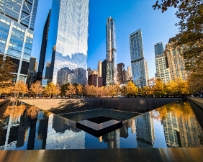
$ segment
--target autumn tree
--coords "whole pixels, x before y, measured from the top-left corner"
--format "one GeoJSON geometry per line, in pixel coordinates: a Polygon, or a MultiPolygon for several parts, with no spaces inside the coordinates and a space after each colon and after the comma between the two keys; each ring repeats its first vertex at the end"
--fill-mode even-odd
{"type": "Polygon", "coordinates": [[[72,96],[76,94],[76,89],[74,85],[70,84],[67,89],[66,91],[66,95],[72,96]]]}
{"type": "Polygon", "coordinates": [[[168,7],[174,7],[178,9],[176,13],[177,18],[179,18],[179,22],[175,25],[179,26],[179,32],[175,38],[174,37],[175,46],[184,47],[182,54],[186,61],[185,63],[187,70],[195,69],[195,65],[200,65],[203,58],[203,34],[202,30],[203,24],[203,8],[202,1],[200,0],[157,0],[155,5],[153,5],[154,9],[161,9],[163,13],[164,12],[166,11],[168,7]]]}
{"type": "Polygon", "coordinates": [[[68,86],[71,84],[67,83],[60,86],[61,91],[61,95],[64,96],[66,95],[66,91],[68,90],[68,86]]]}
{"type": "Polygon", "coordinates": [[[176,86],[175,87],[173,90],[174,92],[177,96],[181,96],[185,95],[189,93],[188,85],[186,81],[184,81],[180,78],[177,78],[175,81],[176,86]]]}
{"type": "Polygon", "coordinates": [[[0,85],[1,87],[10,86],[12,82],[12,80],[14,76],[15,75],[11,72],[16,72],[16,63],[15,65],[9,57],[7,57],[4,59],[1,55],[0,57],[0,85]]]}
{"type": "Polygon", "coordinates": [[[201,64],[196,64],[194,68],[192,69],[188,75],[188,83],[189,89],[191,93],[202,93],[203,87],[203,69],[202,71],[203,67],[203,61],[202,59],[201,64]]]}
{"type": "Polygon", "coordinates": [[[115,92],[116,90],[116,95],[118,96],[120,92],[120,85],[119,84],[115,84],[114,86],[115,92]]]}
{"type": "Polygon", "coordinates": [[[164,85],[162,80],[158,78],[155,80],[155,84],[153,88],[154,92],[154,95],[160,97],[163,93],[164,95],[163,91],[164,93],[163,89],[164,91],[164,85]]]}
{"type": "Polygon", "coordinates": [[[138,89],[133,82],[129,81],[126,85],[126,93],[129,95],[137,95],[138,89]]]}
{"type": "Polygon", "coordinates": [[[77,91],[79,95],[82,95],[83,91],[83,86],[79,84],[78,84],[76,88],[77,88],[77,91]]]}
{"type": "Polygon", "coordinates": [[[127,89],[125,85],[121,87],[120,90],[122,96],[128,95],[127,94],[127,89]]]}
{"type": "Polygon", "coordinates": [[[44,90],[42,86],[40,81],[36,81],[38,82],[31,84],[30,91],[36,95],[37,96],[39,95],[37,94],[42,94],[44,90]]]}
{"type": "Polygon", "coordinates": [[[44,93],[49,96],[52,97],[54,95],[58,94],[58,90],[56,85],[52,82],[51,82],[47,84],[44,90],[44,93]]]}
{"type": "Polygon", "coordinates": [[[27,84],[24,83],[24,81],[19,81],[17,82],[16,82],[12,90],[13,92],[16,96],[17,98],[21,92],[22,96],[24,96],[24,94],[28,92],[28,88],[27,84]]]}

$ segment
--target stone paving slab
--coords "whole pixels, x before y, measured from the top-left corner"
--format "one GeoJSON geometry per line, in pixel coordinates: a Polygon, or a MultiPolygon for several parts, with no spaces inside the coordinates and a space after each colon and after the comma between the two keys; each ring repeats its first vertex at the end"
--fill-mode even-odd
{"type": "Polygon", "coordinates": [[[20,99],[20,101],[22,101],[31,105],[34,105],[39,108],[42,109],[50,111],[56,114],[66,113],[96,109],[101,108],[117,110],[121,111],[125,111],[142,113],[153,110],[153,109],[157,108],[174,101],[180,100],[180,98],[83,98],[81,99],[20,99]]]}
{"type": "Polygon", "coordinates": [[[0,162],[17,162],[15,161],[24,162],[74,162],[72,161],[79,162],[84,162],[88,161],[93,162],[128,162],[130,161],[149,162],[202,162],[203,156],[203,148],[179,148],[157,149],[144,149],[138,148],[140,149],[114,149],[106,150],[100,149],[94,150],[90,149],[86,150],[77,150],[79,149],[71,150],[49,150],[27,151],[0,151],[0,162]]]}

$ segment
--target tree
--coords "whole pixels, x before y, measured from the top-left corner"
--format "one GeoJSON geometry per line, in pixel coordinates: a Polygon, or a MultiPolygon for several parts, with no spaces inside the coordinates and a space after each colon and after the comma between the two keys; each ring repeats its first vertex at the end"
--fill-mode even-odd
{"type": "Polygon", "coordinates": [[[138,89],[133,82],[129,81],[126,86],[126,90],[128,95],[137,95],[138,89]]]}
{"type": "Polygon", "coordinates": [[[201,93],[203,89],[203,74],[202,70],[201,73],[198,69],[198,72],[191,72],[188,77],[188,81],[189,91],[192,93],[201,93]]]}
{"type": "Polygon", "coordinates": [[[153,5],[154,9],[158,8],[162,10],[162,12],[166,11],[168,7],[174,7],[179,9],[176,13],[176,15],[179,19],[180,21],[175,25],[179,26],[179,32],[173,41],[175,42],[174,46],[184,47],[182,54],[184,58],[184,59],[188,60],[184,63],[188,71],[189,70],[196,68],[194,66],[198,64],[199,66],[201,63],[202,58],[203,60],[203,35],[202,31],[203,23],[203,5],[201,4],[201,0],[162,0],[161,2],[157,0],[155,5],[153,5]]]}
{"type": "Polygon", "coordinates": [[[24,83],[24,81],[20,81],[16,82],[12,90],[16,96],[17,98],[21,92],[22,96],[24,96],[24,94],[28,92],[28,89],[27,84],[24,83]]]}
{"type": "Polygon", "coordinates": [[[13,63],[9,57],[6,57],[5,61],[2,56],[1,58],[0,56],[0,86],[4,86],[9,85],[12,83],[12,78],[13,80],[14,74],[11,72],[16,72],[16,64],[13,63]]]}
{"type": "Polygon", "coordinates": [[[79,84],[79,86],[78,84],[76,88],[77,88],[78,95],[79,93],[81,95],[83,92],[83,86],[79,84]]]}
{"type": "Polygon", "coordinates": [[[185,95],[189,93],[188,86],[187,82],[182,80],[183,79],[179,78],[175,80],[176,86],[174,89],[175,94],[178,96],[180,96],[185,95]]]}
{"type": "Polygon", "coordinates": [[[56,85],[52,82],[51,82],[46,85],[44,93],[49,96],[51,97],[56,94],[58,94],[58,90],[56,85]]]}
{"type": "Polygon", "coordinates": [[[162,80],[158,78],[158,79],[155,80],[155,84],[153,88],[154,92],[155,97],[156,96],[160,96],[159,97],[163,94],[164,90],[163,92],[164,88],[164,85],[162,80]]]}
{"type": "Polygon", "coordinates": [[[64,96],[66,95],[66,91],[68,90],[68,86],[71,84],[67,83],[62,85],[61,84],[60,90],[61,88],[61,95],[64,96]]]}
{"type": "Polygon", "coordinates": [[[42,94],[44,90],[42,86],[40,81],[36,81],[38,82],[32,84],[30,88],[30,91],[35,94],[36,94],[37,97],[39,95],[37,94],[42,94]]]}
{"type": "Polygon", "coordinates": [[[70,84],[68,87],[68,89],[66,91],[66,95],[71,95],[71,96],[76,94],[76,89],[74,85],[70,84]]]}

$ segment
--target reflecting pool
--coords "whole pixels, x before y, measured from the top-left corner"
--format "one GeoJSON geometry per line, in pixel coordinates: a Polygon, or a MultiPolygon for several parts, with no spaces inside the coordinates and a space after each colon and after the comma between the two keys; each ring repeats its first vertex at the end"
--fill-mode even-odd
{"type": "MultiPolygon", "coordinates": [[[[98,137],[96,137],[76,127],[76,122],[67,118],[68,114],[61,116],[36,108],[35,106],[31,106],[21,102],[13,102],[3,109],[5,109],[4,113],[0,115],[0,150],[36,150],[45,149],[49,150],[60,149],[93,149],[134,148],[158,148],[181,147],[203,147],[203,143],[199,139],[203,137],[203,131],[198,122],[193,111],[188,102],[177,101],[166,105],[154,110],[141,115],[137,114],[133,117],[128,114],[129,119],[126,119],[126,114],[124,117],[120,111],[123,124],[124,125],[120,128],[98,137]]],[[[117,112],[116,116],[119,117],[119,113],[117,112]]],[[[73,114],[70,116],[75,119],[73,114]]],[[[88,111],[88,116],[91,114],[88,111]]],[[[108,114],[112,114],[112,111],[108,114]]]]}

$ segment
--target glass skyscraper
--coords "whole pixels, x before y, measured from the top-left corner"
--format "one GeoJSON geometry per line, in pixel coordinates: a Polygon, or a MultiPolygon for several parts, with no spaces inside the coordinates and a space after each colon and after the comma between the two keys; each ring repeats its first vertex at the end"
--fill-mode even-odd
{"type": "Polygon", "coordinates": [[[37,80],[42,80],[42,76],[44,67],[45,60],[46,50],[47,46],[48,34],[50,23],[50,18],[51,10],[50,10],[47,17],[44,27],[43,31],[42,40],[41,48],[40,52],[39,63],[37,76],[37,80]]]}
{"type": "Polygon", "coordinates": [[[117,81],[117,71],[116,54],[116,42],[115,25],[114,21],[110,16],[107,20],[106,31],[106,85],[112,85],[116,83],[117,81]]]}
{"type": "Polygon", "coordinates": [[[32,48],[34,31],[33,33],[35,21],[38,3],[38,0],[0,0],[0,54],[3,59],[10,57],[13,62],[17,65],[17,68],[15,72],[16,76],[13,81],[17,81],[22,80],[26,82],[29,65],[30,57],[32,48]]]}
{"type": "Polygon", "coordinates": [[[45,80],[54,82],[53,83],[61,85],[67,83],[78,83],[83,85],[87,83],[87,56],[88,44],[87,46],[88,40],[88,24],[89,4],[89,0],[53,0],[52,8],[51,12],[47,46],[46,53],[45,64],[43,75],[45,80]]]}
{"type": "Polygon", "coordinates": [[[140,29],[130,34],[130,53],[131,59],[132,75],[132,79],[136,86],[139,87],[143,87],[147,85],[148,76],[148,72],[147,63],[145,59],[144,60],[143,44],[142,37],[142,33],[140,29]]]}
{"type": "Polygon", "coordinates": [[[156,43],[154,46],[155,50],[155,55],[156,71],[156,78],[158,78],[162,79],[163,82],[166,83],[169,81],[170,81],[170,71],[168,67],[167,59],[164,53],[164,50],[162,42],[158,42],[160,43],[156,43]]]}
{"type": "Polygon", "coordinates": [[[160,43],[156,43],[154,46],[155,50],[155,56],[162,55],[164,51],[163,45],[162,42],[158,42],[160,43]]]}

